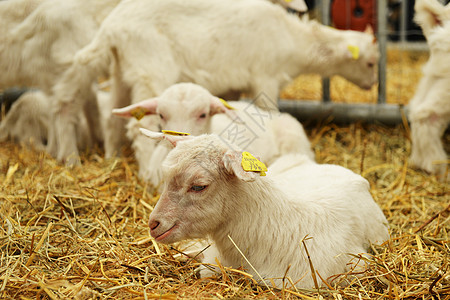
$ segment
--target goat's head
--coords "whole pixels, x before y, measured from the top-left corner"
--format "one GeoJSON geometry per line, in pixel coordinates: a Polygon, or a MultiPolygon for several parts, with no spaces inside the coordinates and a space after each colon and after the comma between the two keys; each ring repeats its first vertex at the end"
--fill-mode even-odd
{"type": "Polygon", "coordinates": [[[147,115],[154,114],[159,115],[160,121],[161,129],[183,132],[188,132],[194,135],[199,135],[207,132],[209,127],[210,120],[213,115],[219,113],[225,113],[234,118],[235,116],[232,109],[228,106],[222,100],[212,95],[204,88],[198,85],[191,83],[180,83],[172,86],[165,90],[159,97],[148,99],[132,105],[119,109],[113,110],[113,114],[125,117],[134,117],[138,118],[147,115]]]}
{"type": "Polygon", "coordinates": [[[239,151],[230,150],[225,142],[215,135],[202,135],[197,137],[189,136],[172,136],[167,134],[151,132],[141,128],[142,132],[152,138],[167,140],[176,148],[169,153],[163,164],[163,178],[164,184],[160,199],[150,216],[149,224],[152,236],[159,242],[168,243],[190,238],[201,238],[209,235],[227,221],[228,212],[233,211],[237,205],[234,200],[239,197],[240,183],[248,181],[254,181],[260,174],[254,171],[245,171],[242,166],[243,153],[239,151]]]}

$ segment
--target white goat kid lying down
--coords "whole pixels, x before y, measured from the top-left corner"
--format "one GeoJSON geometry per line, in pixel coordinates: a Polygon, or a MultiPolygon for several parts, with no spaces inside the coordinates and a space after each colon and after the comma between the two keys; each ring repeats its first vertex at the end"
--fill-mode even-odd
{"type": "MultiPolygon", "coordinates": [[[[50,105],[46,96],[42,91],[32,90],[24,93],[12,104],[11,108],[7,113],[5,117],[0,123],[0,143],[9,139],[32,146],[38,150],[44,151],[46,146],[47,136],[47,132],[49,121],[49,111],[50,105]]],[[[78,140],[84,140],[84,137],[83,137],[78,140]]]]}
{"type": "MultiPolygon", "coordinates": [[[[246,91],[250,98],[259,100],[262,93],[275,104],[281,87],[301,73],[317,73],[325,76],[340,75],[363,88],[368,89],[376,82],[376,66],[378,59],[378,48],[372,33],[336,30],[315,22],[304,21],[288,13],[281,7],[265,1],[255,0],[235,0],[221,1],[199,0],[172,0],[158,1],[136,0],[120,2],[104,21],[92,42],[77,53],[72,66],[55,87],[56,100],[55,133],[57,158],[63,160],[73,153],[77,154],[72,120],[86,99],[85,92],[98,75],[112,68],[113,84],[113,107],[123,107],[147,98],[158,96],[167,88],[177,82],[192,82],[202,85],[214,95],[221,95],[231,91],[246,91]]],[[[113,120],[109,126],[105,140],[106,156],[112,156],[124,142],[126,124],[121,120],[113,120]]]]}
{"type": "Polygon", "coordinates": [[[423,76],[414,95],[409,104],[410,110],[409,117],[411,124],[411,134],[412,144],[410,160],[410,164],[428,172],[442,176],[443,181],[449,179],[444,177],[447,170],[448,160],[441,139],[444,132],[450,122],[450,5],[444,6],[437,1],[423,0],[417,0],[415,4],[415,20],[422,28],[430,49],[430,57],[423,69],[423,76]]]}
{"type": "MultiPolygon", "coordinates": [[[[160,129],[189,133],[193,135],[198,135],[206,133],[214,133],[246,150],[255,154],[265,163],[269,165],[279,156],[289,153],[302,153],[314,160],[314,154],[302,125],[293,117],[286,113],[280,113],[277,109],[265,110],[247,102],[231,101],[227,103],[214,96],[201,86],[191,83],[178,83],[165,90],[160,96],[139,102],[121,109],[114,109],[113,114],[126,117],[131,117],[136,114],[147,115],[159,115],[160,129]]],[[[158,186],[161,180],[161,162],[170,150],[166,143],[160,143],[153,152],[149,151],[155,141],[138,139],[136,137],[141,136],[138,131],[139,126],[147,129],[154,130],[153,122],[149,129],[145,126],[149,121],[139,122],[132,119],[128,134],[132,141],[132,145],[140,166],[139,174],[143,178],[150,181],[154,186],[158,186]]]]}
{"type": "MultiPolygon", "coordinates": [[[[120,0],[98,0],[94,1],[86,0],[13,0],[9,1],[0,1],[0,89],[16,86],[25,86],[40,89],[48,95],[52,95],[52,88],[62,75],[71,65],[75,53],[91,41],[103,20],[120,0]]],[[[90,100],[78,108],[83,110],[85,118],[89,125],[87,129],[76,128],[78,124],[77,119],[80,115],[79,111],[71,118],[74,136],[80,137],[77,132],[82,131],[90,135],[90,140],[102,140],[102,134],[99,130],[98,116],[99,112],[95,99],[95,93],[91,93],[93,81],[85,87],[90,100]]],[[[45,129],[49,131],[50,141],[56,142],[53,136],[53,124],[45,129]]],[[[56,155],[58,145],[54,144],[48,148],[52,154],[56,155]]],[[[78,141],[74,146],[82,144],[86,141],[78,141]]],[[[50,110],[54,109],[54,105],[49,105],[50,110]]],[[[52,97],[46,97],[50,102],[52,97]]],[[[63,143],[58,147],[64,147],[63,143]]]]}
{"type": "MultiPolygon", "coordinates": [[[[14,102],[4,118],[0,123],[0,142],[9,140],[31,146],[42,151],[46,150],[48,132],[50,124],[49,119],[51,116],[51,103],[48,96],[42,90],[29,90],[23,94],[14,102]]],[[[77,147],[81,150],[91,149],[94,145],[102,142],[102,140],[92,140],[84,113],[80,114],[77,119],[77,147]]],[[[104,131],[106,121],[110,114],[111,108],[107,108],[110,103],[109,97],[109,93],[99,90],[96,91],[98,106],[102,108],[98,117],[101,128],[98,130],[104,131]]]]}
{"type": "MultiPolygon", "coordinates": [[[[309,238],[305,243],[315,270],[324,278],[347,271],[353,254],[366,253],[371,243],[381,243],[389,238],[387,220],[371,196],[368,182],[360,176],[342,167],[335,165],[319,165],[303,155],[291,155],[279,159],[282,166],[274,175],[260,176],[260,172],[243,171],[243,152],[231,149],[218,135],[186,136],[172,136],[141,129],[144,134],[155,139],[165,139],[175,146],[163,163],[164,188],[159,201],[150,215],[149,223],[151,234],[158,242],[167,243],[196,238],[209,238],[215,244],[205,251],[205,263],[215,264],[215,256],[226,267],[238,268],[242,266],[258,280],[257,271],[268,284],[273,277],[275,284],[280,286],[285,273],[301,288],[310,288],[314,286],[309,262],[302,241],[309,238]],[[241,249],[255,270],[246,262],[233,244],[231,240],[241,249]],[[296,161],[294,167],[287,167],[286,160],[296,161]]],[[[202,276],[209,275],[203,271],[202,276]]]]}

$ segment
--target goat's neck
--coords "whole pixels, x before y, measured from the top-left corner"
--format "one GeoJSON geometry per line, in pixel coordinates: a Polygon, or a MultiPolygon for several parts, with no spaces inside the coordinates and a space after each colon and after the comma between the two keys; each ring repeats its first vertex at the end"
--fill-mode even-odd
{"type": "Polygon", "coordinates": [[[265,256],[257,254],[263,249],[258,245],[265,245],[272,244],[271,251],[281,251],[283,244],[278,239],[287,239],[286,235],[295,234],[295,238],[301,239],[298,220],[302,218],[303,213],[300,209],[300,205],[290,202],[287,195],[281,190],[275,187],[273,183],[269,179],[261,177],[254,182],[248,183],[240,183],[236,188],[239,194],[239,198],[228,200],[233,202],[225,213],[227,216],[227,222],[211,236],[221,253],[227,253],[226,261],[240,261],[242,258],[231,241],[231,239],[236,242],[237,246],[248,256],[249,260],[254,260],[265,256]]]}
{"type": "Polygon", "coordinates": [[[297,62],[292,65],[296,67],[292,72],[291,76],[295,77],[296,75],[314,73],[319,74],[324,77],[335,75],[338,68],[344,59],[342,49],[346,47],[346,39],[345,32],[310,21],[311,22],[297,22],[292,25],[295,36],[294,40],[296,44],[295,49],[297,49],[294,60],[297,62]]]}

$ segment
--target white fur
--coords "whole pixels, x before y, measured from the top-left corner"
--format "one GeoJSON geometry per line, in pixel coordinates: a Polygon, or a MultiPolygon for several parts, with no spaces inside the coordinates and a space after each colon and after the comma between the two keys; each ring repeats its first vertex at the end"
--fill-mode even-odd
{"type": "MultiPolygon", "coordinates": [[[[301,124],[294,118],[286,113],[280,113],[277,109],[266,110],[247,102],[230,101],[228,102],[235,110],[227,108],[220,100],[204,88],[192,83],[179,83],[168,88],[158,97],[145,100],[124,108],[114,110],[113,113],[123,116],[130,117],[133,110],[141,108],[148,114],[154,114],[159,116],[160,129],[189,133],[193,135],[198,135],[206,133],[215,133],[224,139],[256,155],[265,163],[269,165],[279,156],[289,153],[302,153],[314,160],[314,154],[311,149],[311,145],[301,124]]],[[[160,143],[150,156],[144,154],[149,152],[149,145],[152,141],[148,139],[143,140],[141,135],[136,133],[138,126],[130,125],[128,136],[133,138],[132,145],[138,158],[140,168],[139,173],[141,177],[151,182],[154,186],[158,186],[161,180],[161,163],[169,151],[166,143],[160,143]],[[139,160],[144,158],[144,162],[139,160]]],[[[141,127],[154,131],[154,126],[148,128],[141,123],[141,127]]],[[[134,124],[140,122],[130,121],[134,124]]]]}
{"type": "MultiPolygon", "coordinates": [[[[375,68],[378,58],[378,49],[372,34],[350,31],[339,31],[317,23],[299,20],[296,16],[290,15],[282,8],[266,1],[252,0],[240,0],[218,1],[200,0],[184,1],[178,0],[156,1],[138,0],[132,1],[126,0],[121,2],[105,20],[96,36],[90,44],[78,52],[73,65],[55,88],[57,104],[55,111],[56,132],[55,138],[60,146],[57,150],[57,159],[63,159],[76,151],[73,129],[73,117],[83,102],[88,98],[85,91],[97,74],[106,71],[112,61],[114,82],[113,95],[114,107],[122,107],[141,100],[159,95],[171,85],[177,82],[194,82],[203,86],[216,96],[233,90],[245,91],[260,104],[256,96],[262,94],[275,103],[280,87],[301,73],[318,73],[324,76],[340,75],[364,88],[370,88],[376,80],[375,68]],[[359,47],[359,57],[355,60],[348,49],[349,45],[359,47]]],[[[123,119],[110,123],[106,139],[106,155],[111,156],[123,142],[121,138],[125,133],[123,119]]]]}
{"type": "Polygon", "coordinates": [[[15,0],[13,1],[0,1],[0,24],[3,26],[0,26],[0,33],[2,36],[11,28],[17,25],[36,9],[44,0],[15,0]]]}
{"type": "MultiPolygon", "coordinates": [[[[31,90],[26,92],[14,102],[5,117],[0,123],[0,141],[5,141],[9,139],[19,143],[30,145],[39,150],[46,150],[48,132],[50,124],[49,120],[51,116],[51,103],[48,96],[43,91],[37,90],[31,90]]],[[[85,150],[93,147],[94,143],[100,143],[103,141],[92,141],[85,115],[80,113],[77,119],[77,148],[81,150],[85,150]]],[[[96,91],[98,106],[102,108],[99,117],[100,131],[103,132],[106,125],[106,121],[110,114],[110,104],[109,93],[99,90],[96,91]]]]}
{"type": "Polygon", "coordinates": [[[410,164],[433,174],[444,176],[447,169],[447,156],[442,143],[441,138],[450,121],[450,5],[444,6],[437,1],[423,0],[417,0],[415,7],[416,12],[415,19],[424,31],[430,50],[430,57],[423,69],[423,76],[414,95],[409,104],[409,117],[411,124],[411,132],[412,146],[410,160],[410,164]]]}
{"type": "MultiPolygon", "coordinates": [[[[101,0],[97,1],[81,0],[32,0],[28,1],[16,0],[0,1],[0,45],[0,88],[18,86],[37,87],[48,95],[52,95],[52,88],[66,70],[72,63],[73,57],[78,50],[88,44],[104,19],[120,0],[101,0]]],[[[77,107],[77,111],[72,118],[61,122],[72,122],[73,136],[77,136],[77,132],[84,129],[77,128],[80,111],[83,110],[89,125],[87,132],[93,142],[103,139],[99,130],[100,126],[98,122],[99,111],[95,99],[95,93],[92,93],[92,84],[96,81],[92,81],[86,86],[87,96],[90,100],[85,104],[77,107]]],[[[53,138],[55,134],[52,120],[52,126],[48,126],[49,144],[47,148],[52,154],[56,155],[57,149],[66,147],[53,138]]],[[[77,162],[77,154],[73,159],[77,162]]],[[[53,120],[53,113],[49,116],[53,120]]],[[[77,143],[70,145],[77,147],[77,143]]],[[[52,98],[48,98],[50,102],[52,98]]],[[[50,106],[52,110],[54,106],[50,106]]]]}
{"type": "Polygon", "coordinates": [[[305,12],[309,9],[308,8],[304,0],[268,0],[271,1],[273,3],[275,3],[281,5],[282,7],[289,8],[295,11],[300,12],[305,12]]]}
{"type": "Polygon", "coordinates": [[[102,0],[98,1],[76,0],[67,0],[63,1],[57,0],[14,0],[14,1],[0,1],[0,69],[0,88],[10,87],[16,85],[32,87],[36,87],[49,94],[53,85],[70,65],[74,54],[91,40],[104,18],[120,0],[102,0]]]}
{"type": "Polygon", "coordinates": [[[49,115],[48,111],[49,107],[48,99],[42,91],[28,91],[21,95],[22,96],[12,104],[11,108],[5,117],[0,123],[0,141],[4,141],[9,138],[17,142],[24,143],[34,146],[37,150],[45,150],[45,146],[47,137],[47,130],[49,122],[49,115]]]}
{"type": "MultiPolygon", "coordinates": [[[[348,271],[351,254],[367,253],[370,243],[381,243],[389,238],[387,221],[381,210],[374,201],[369,191],[369,184],[364,178],[340,166],[317,164],[304,155],[294,154],[279,159],[273,167],[279,171],[271,175],[271,167],[264,178],[255,172],[245,172],[241,165],[242,152],[230,149],[217,135],[204,135],[197,137],[177,137],[145,132],[155,138],[164,138],[176,145],[164,161],[164,188],[159,201],[150,215],[149,223],[151,234],[159,243],[170,243],[191,238],[209,238],[215,245],[204,252],[206,263],[216,264],[215,257],[226,267],[238,268],[242,266],[259,281],[258,275],[246,262],[231,242],[229,236],[243,252],[248,260],[268,284],[273,277],[276,285],[281,288],[281,280],[288,269],[287,275],[301,288],[314,288],[310,267],[302,240],[308,238],[305,242],[314,268],[324,279],[348,271]],[[286,161],[295,161],[295,166],[288,167],[286,161]],[[200,186],[206,186],[201,192],[193,190],[200,186]]],[[[318,276],[318,283],[323,284],[318,276]]],[[[202,276],[209,274],[203,271],[202,276]]]]}

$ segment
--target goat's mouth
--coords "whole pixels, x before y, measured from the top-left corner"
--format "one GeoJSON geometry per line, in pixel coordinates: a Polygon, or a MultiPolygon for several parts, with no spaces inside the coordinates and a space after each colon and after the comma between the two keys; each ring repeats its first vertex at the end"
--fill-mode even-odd
{"type": "Polygon", "coordinates": [[[365,91],[371,90],[371,89],[373,85],[374,84],[370,85],[364,85],[363,84],[362,89],[367,90],[365,91]]]}
{"type": "Polygon", "coordinates": [[[169,236],[178,226],[178,224],[174,224],[173,226],[166,231],[154,237],[156,241],[160,242],[169,236]]]}

